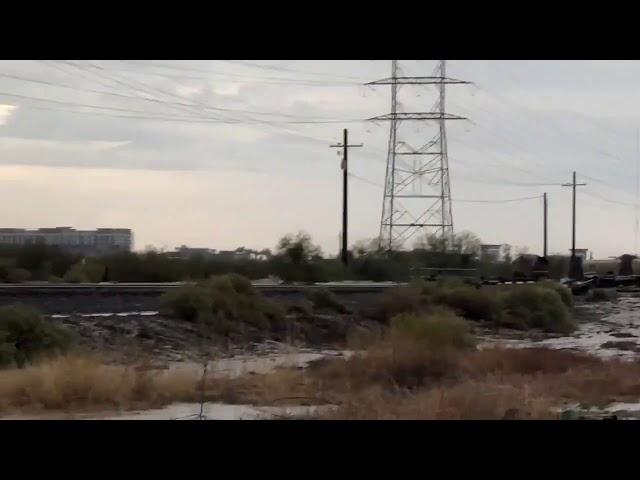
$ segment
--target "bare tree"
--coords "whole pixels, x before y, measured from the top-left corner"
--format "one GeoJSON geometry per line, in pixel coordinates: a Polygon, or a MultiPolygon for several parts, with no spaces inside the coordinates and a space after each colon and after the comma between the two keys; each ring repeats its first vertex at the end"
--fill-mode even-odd
{"type": "Polygon", "coordinates": [[[453,249],[459,253],[463,254],[478,255],[480,254],[481,245],[481,241],[479,237],[473,233],[469,231],[462,231],[454,236],[454,242],[453,249]]]}
{"type": "Polygon", "coordinates": [[[277,254],[286,257],[294,263],[299,264],[309,261],[314,258],[320,257],[322,254],[320,247],[314,244],[309,234],[301,231],[294,235],[288,234],[279,240],[277,247],[277,254]]]}
{"type": "Polygon", "coordinates": [[[503,244],[502,246],[502,250],[504,261],[510,263],[512,260],[512,246],[509,244],[503,244]]]}
{"type": "Polygon", "coordinates": [[[426,235],[418,240],[415,244],[415,248],[423,248],[427,250],[437,252],[448,251],[452,251],[456,253],[476,255],[480,254],[481,241],[479,237],[470,231],[463,231],[450,238],[443,238],[439,235],[431,233],[426,235]]]}

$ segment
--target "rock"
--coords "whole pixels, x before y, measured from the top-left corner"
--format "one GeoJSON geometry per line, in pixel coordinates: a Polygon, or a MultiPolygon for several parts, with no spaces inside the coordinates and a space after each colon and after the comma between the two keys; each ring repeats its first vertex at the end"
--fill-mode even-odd
{"type": "Polygon", "coordinates": [[[640,346],[636,342],[630,341],[611,341],[600,344],[600,348],[611,349],[615,349],[629,351],[640,351],[640,346]]]}
{"type": "Polygon", "coordinates": [[[619,338],[630,338],[637,337],[637,335],[627,332],[619,332],[615,333],[611,333],[611,336],[619,338]]]}

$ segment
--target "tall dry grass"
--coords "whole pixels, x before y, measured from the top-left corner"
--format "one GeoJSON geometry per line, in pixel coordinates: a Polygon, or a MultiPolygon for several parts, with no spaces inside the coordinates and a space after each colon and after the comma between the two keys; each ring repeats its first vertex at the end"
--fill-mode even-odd
{"type": "Polygon", "coordinates": [[[98,356],[65,355],[57,358],[40,362],[25,368],[0,371],[0,410],[8,411],[12,410],[63,409],[132,408],[153,407],[177,401],[195,401],[200,398],[199,387],[199,378],[196,373],[168,371],[155,371],[144,368],[112,365],[105,365],[98,356]]]}
{"type": "Polygon", "coordinates": [[[369,389],[350,396],[336,409],[324,412],[317,418],[339,420],[496,420],[555,419],[559,416],[552,411],[553,403],[548,399],[532,396],[528,389],[496,383],[491,384],[468,381],[462,383],[402,394],[392,393],[378,387],[369,389]]]}

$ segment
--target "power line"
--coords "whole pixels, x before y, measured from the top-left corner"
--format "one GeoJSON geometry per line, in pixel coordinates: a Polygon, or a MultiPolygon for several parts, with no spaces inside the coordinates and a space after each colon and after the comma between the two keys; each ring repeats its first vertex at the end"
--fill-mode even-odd
{"type": "MultiPolygon", "coordinates": [[[[542,159],[539,157],[535,154],[527,150],[526,151],[511,141],[510,138],[503,134],[493,130],[487,128],[480,124],[476,122],[470,122],[475,125],[482,128],[491,135],[496,137],[496,139],[499,135],[502,139],[502,141],[505,141],[515,148],[523,152],[528,155],[534,156],[535,158],[542,159]]],[[[614,186],[607,182],[603,180],[583,174],[584,177],[593,181],[601,184],[617,192],[626,194],[631,195],[628,191],[622,190],[618,187],[614,186]]],[[[482,110],[486,112],[497,117],[500,117],[494,113],[496,112],[490,112],[485,109],[482,110]]],[[[568,168],[562,167],[563,171],[567,172],[572,171],[568,168]]],[[[526,170],[508,165],[509,168],[517,168],[523,171],[527,171],[526,170]]],[[[542,163],[546,163],[544,159],[542,163]]]]}
{"type": "Polygon", "coordinates": [[[252,62],[231,60],[221,60],[227,63],[262,69],[268,70],[279,71],[302,74],[306,75],[321,76],[339,78],[353,80],[357,80],[361,81],[364,80],[364,77],[349,76],[341,75],[331,74],[324,72],[313,72],[279,66],[257,64],[252,62]]]}
{"type": "MultiPolygon", "coordinates": [[[[465,203],[504,203],[524,201],[535,199],[543,198],[543,195],[538,195],[534,196],[505,199],[486,200],[484,199],[453,199],[450,201],[465,203]]],[[[364,177],[354,174],[350,172],[349,176],[363,182],[379,188],[384,188],[384,185],[370,180],[364,177]]]]}
{"type": "MultiPolygon", "coordinates": [[[[119,93],[74,86],[21,76],[0,73],[0,77],[33,83],[40,84],[101,95],[113,96],[120,98],[150,102],[161,105],[184,106],[189,107],[194,105],[184,103],[161,100],[154,98],[143,97],[119,93]]],[[[249,113],[258,115],[273,116],[298,119],[302,122],[327,123],[352,122],[364,120],[348,120],[332,119],[324,117],[316,117],[296,115],[283,113],[236,109],[208,106],[208,109],[226,112],[249,113]],[[315,117],[317,121],[308,120],[315,117]]]]}
{"type": "Polygon", "coordinates": [[[513,202],[524,201],[543,198],[543,195],[536,195],[538,196],[525,197],[508,199],[492,200],[478,200],[456,199],[451,200],[455,202],[474,203],[506,203],[513,202]]]}
{"type": "MultiPolygon", "coordinates": [[[[197,71],[205,73],[209,75],[240,79],[238,80],[230,80],[229,83],[239,83],[239,81],[267,84],[280,85],[316,86],[323,87],[356,86],[362,85],[360,82],[334,81],[324,81],[303,79],[256,76],[233,74],[233,73],[199,69],[192,69],[176,66],[167,66],[161,67],[158,65],[123,60],[122,63],[128,64],[152,66],[156,66],[156,68],[169,68],[179,71],[197,71]]],[[[107,69],[132,73],[170,78],[182,78],[212,81],[210,77],[196,76],[189,74],[172,74],[164,72],[143,71],[119,68],[114,66],[107,67],[107,69]]]]}

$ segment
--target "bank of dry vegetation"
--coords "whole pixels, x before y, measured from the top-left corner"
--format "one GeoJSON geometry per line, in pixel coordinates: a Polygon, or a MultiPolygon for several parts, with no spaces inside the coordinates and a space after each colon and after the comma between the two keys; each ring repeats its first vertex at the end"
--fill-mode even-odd
{"type": "Polygon", "coordinates": [[[269,405],[330,404],[335,407],[314,418],[349,419],[536,419],[559,418],[555,408],[567,403],[580,402],[591,405],[603,405],[616,401],[637,401],[640,396],[640,363],[606,360],[574,352],[537,349],[484,348],[470,332],[468,323],[448,308],[440,306],[427,313],[396,315],[385,328],[352,337],[351,342],[356,353],[351,357],[319,361],[305,370],[284,368],[265,375],[249,375],[236,378],[207,377],[202,392],[199,372],[183,370],[155,370],[145,366],[131,367],[104,364],[99,357],[73,354],[37,360],[21,369],[11,368],[0,371],[0,410],[4,413],[71,410],[75,411],[122,410],[158,407],[169,403],[205,400],[242,404],[269,405]]]}
{"type": "Polygon", "coordinates": [[[322,414],[320,418],[343,419],[559,419],[557,408],[568,403],[580,402],[589,405],[604,405],[616,401],[637,401],[640,396],[640,363],[606,360],[573,352],[539,349],[509,349],[497,347],[478,349],[464,322],[445,310],[424,315],[404,315],[394,318],[389,329],[377,338],[369,338],[367,346],[360,338],[360,353],[350,358],[323,362],[303,372],[291,370],[229,381],[219,393],[223,400],[242,403],[279,404],[288,398],[291,403],[334,404],[337,408],[322,414]]]}
{"type": "MultiPolygon", "coordinates": [[[[332,404],[335,408],[322,414],[322,418],[349,419],[451,419],[558,418],[554,408],[570,401],[601,405],[616,401],[637,401],[640,396],[640,365],[636,362],[607,361],[574,352],[533,349],[484,348],[470,331],[471,322],[487,322],[494,325],[567,332],[575,327],[568,312],[573,299],[567,289],[550,283],[504,291],[477,289],[458,283],[416,283],[386,292],[369,313],[378,320],[377,327],[345,332],[350,348],[356,352],[352,357],[320,361],[305,370],[281,369],[269,374],[231,378],[207,377],[202,393],[198,371],[155,370],[143,365],[138,368],[104,364],[98,357],[69,352],[72,337],[32,310],[17,306],[0,309],[0,356],[6,367],[0,371],[0,411],[7,412],[46,410],[96,410],[150,408],[174,402],[206,400],[257,405],[332,404]]],[[[243,332],[246,324],[263,333],[288,327],[284,308],[261,296],[245,278],[233,275],[218,277],[173,291],[162,299],[165,314],[202,326],[203,339],[212,331],[220,336],[243,332]]],[[[300,312],[322,309],[344,309],[334,295],[320,290],[294,307],[300,312]]]]}

